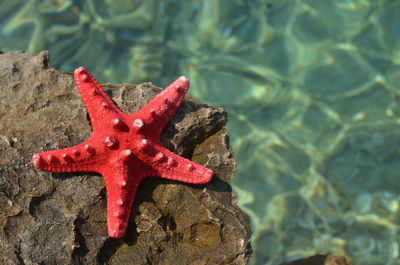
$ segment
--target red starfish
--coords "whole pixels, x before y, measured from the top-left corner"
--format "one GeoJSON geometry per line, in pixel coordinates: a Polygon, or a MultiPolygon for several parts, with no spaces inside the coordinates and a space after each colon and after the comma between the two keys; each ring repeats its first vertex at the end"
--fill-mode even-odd
{"type": "Polygon", "coordinates": [[[120,238],[125,234],[137,187],[142,179],[149,176],[155,176],[190,183],[203,184],[211,180],[214,171],[171,152],[160,144],[160,135],[163,128],[177,109],[184,97],[189,87],[189,80],[183,76],[179,78],[161,92],[137,113],[127,114],[121,112],[103,90],[91,74],[85,68],[81,67],[74,71],[75,81],[80,94],[89,114],[92,123],[93,133],[89,140],[73,147],[36,154],[32,157],[34,166],[39,169],[52,172],[97,172],[104,177],[107,193],[107,211],[108,233],[111,237],[120,238]]]}

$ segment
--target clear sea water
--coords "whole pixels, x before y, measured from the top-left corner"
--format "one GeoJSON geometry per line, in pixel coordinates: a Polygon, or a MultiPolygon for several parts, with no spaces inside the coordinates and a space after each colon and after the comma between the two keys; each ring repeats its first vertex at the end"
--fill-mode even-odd
{"type": "Polygon", "coordinates": [[[251,264],[277,265],[282,262],[319,253],[325,254],[346,255],[355,264],[400,264],[399,254],[400,152],[400,0],[394,0],[156,0],[89,0],[85,1],[59,0],[1,0],[0,5],[0,51],[26,50],[33,54],[45,49],[50,51],[52,65],[64,71],[72,71],[79,66],[86,66],[99,81],[116,83],[149,81],[163,87],[180,75],[187,75],[191,81],[190,95],[204,102],[225,108],[229,114],[228,129],[239,166],[233,184],[241,207],[251,216],[253,233],[252,242],[254,252],[251,264]]]}

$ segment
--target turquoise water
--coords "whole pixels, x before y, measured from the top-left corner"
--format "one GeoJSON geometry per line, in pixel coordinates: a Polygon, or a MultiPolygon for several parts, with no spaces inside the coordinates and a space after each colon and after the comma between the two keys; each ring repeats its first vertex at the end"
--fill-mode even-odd
{"type": "Polygon", "coordinates": [[[239,166],[233,183],[241,206],[252,218],[254,256],[250,263],[272,265],[317,253],[325,253],[349,256],[354,264],[399,264],[400,143],[400,1],[380,0],[211,0],[173,1],[137,0],[39,1],[5,0],[0,3],[0,51],[23,49],[35,54],[43,49],[49,49],[51,56],[51,64],[64,71],[71,71],[81,65],[87,67],[99,81],[116,83],[149,81],[163,87],[180,75],[187,75],[191,81],[190,93],[199,100],[225,108],[229,114],[229,132],[239,166]]]}

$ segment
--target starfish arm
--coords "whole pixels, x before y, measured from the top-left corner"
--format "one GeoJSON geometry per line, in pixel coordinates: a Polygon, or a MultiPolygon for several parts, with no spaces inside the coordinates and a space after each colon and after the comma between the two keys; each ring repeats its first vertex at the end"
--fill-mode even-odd
{"type": "Polygon", "coordinates": [[[187,92],[190,84],[188,78],[182,76],[176,80],[167,87],[142,108],[139,112],[131,115],[134,119],[140,123],[140,132],[144,134],[150,134],[158,137],[165,126],[181,103],[187,92]]]}
{"type": "Polygon", "coordinates": [[[163,178],[181,181],[183,182],[197,184],[202,184],[206,183],[210,181],[213,175],[213,171],[203,166],[193,162],[174,153],[165,148],[159,143],[154,143],[152,144],[148,144],[146,147],[142,148],[141,152],[137,152],[138,158],[148,165],[156,170],[158,174],[157,175],[163,178]]]}
{"type": "Polygon", "coordinates": [[[96,144],[89,140],[85,142],[75,146],[63,149],[56,150],[39,153],[32,156],[33,163],[35,167],[41,170],[53,172],[77,172],[81,171],[92,172],[98,172],[97,165],[102,158],[102,154],[96,153],[95,145],[96,144]]]}
{"type": "Polygon", "coordinates": [[[88,112],[90,118],[92,122],[93,130],[97,131],[98,128],[100,131],[103,126],[101,122],[105,117],[118,117],[121,112],[118,108],[107,95],[101,87],[93,76],[83,67],[78,67],[74,72],[74,76],[77,87],[88,112]]]}
{"type": "Polygon", "coordinates": [[[167,149],[163,148],[163,151],[168,158],[165,164],[162,164],[157,167],[159,173],[162,178],[170,179],[194,184],[204,184],[210,181],[214,173],[212,170],[205,167],[199,164],[195,163],[176,154],[172,152],[167,149]],[[170,165],[168,165],[168,161],[170,161],[170,165]]]}
{"type": "Polygon", "coordinates": [[[134,157],[130,157],[130,163],[137,164],[137,167],[128,166],[128,163],[121,163],[117,161],[108,167],[104,169],[101,173],[105,181],[107,193],[107,215],[108,233],[110,237],[117,238],[121,238],[125,234],[134,201],[136,192],[141,180],[143,179],[144,175],[139,175],[141,170],[140,162],[134,157]]]}

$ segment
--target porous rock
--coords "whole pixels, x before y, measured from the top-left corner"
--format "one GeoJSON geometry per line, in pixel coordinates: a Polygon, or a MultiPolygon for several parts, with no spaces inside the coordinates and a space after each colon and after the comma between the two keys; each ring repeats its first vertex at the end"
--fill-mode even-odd
{"type": "MultiPolygon", "coordinates": [[[[214,170],[215,174],[211,182],[204,185],[193,185],[156,178],[148,178],[142,181],[137,192],[126,235],[121,239],[110,238],[107,234],[106,213],[106,194],[104,179],[96,173],[80,173],[59,174],[40,171],[33,167],[31,157],[34,153],[73,146],[87,140],[92,132],[90,121],[71,74],[58,71],[48,65],[49,56],[46,50],[34,56],[21,52],[0,53],[0,246],[0,264],[7,264],[247,264],[251,252],[249,218],[240,210],[230,185],[236,166],[225,127],[227,120],[225,110],[202,104],[187,96],[163,131],[161,138],[162,144],[174,152],[214,170]]],[[[126,84],[115,85],[107,84],[101,86],[123,112],[130,113],[136,112],[161,90],[149,82],[140,85],[126,84]]]]}

